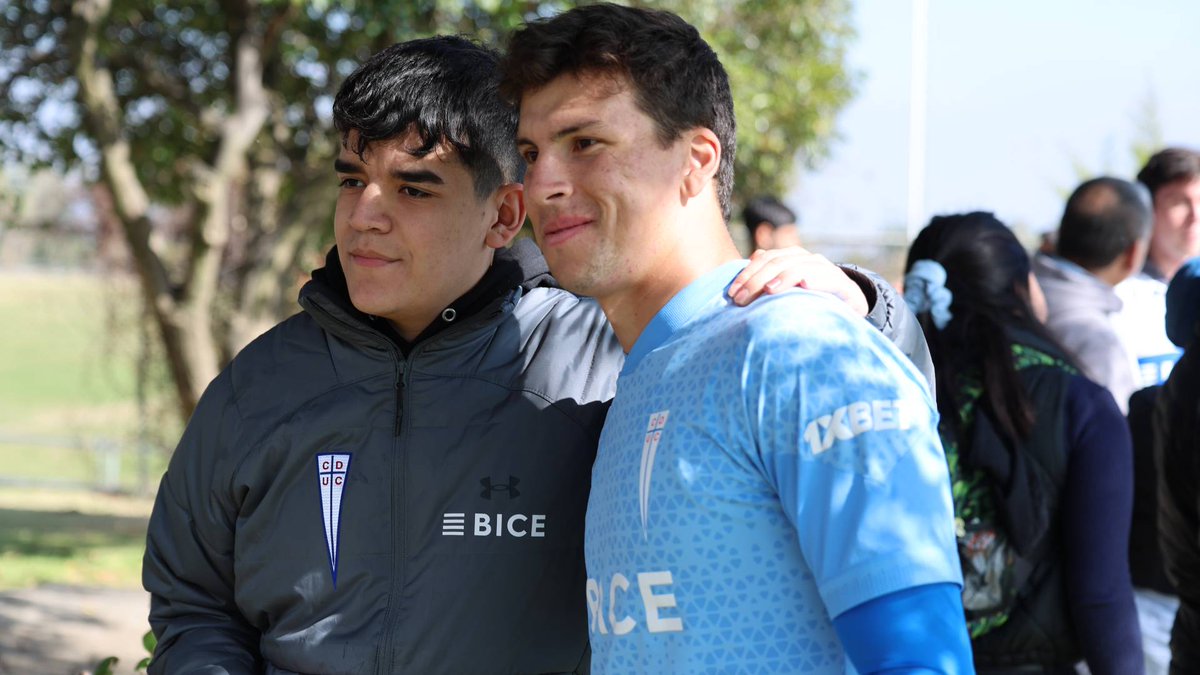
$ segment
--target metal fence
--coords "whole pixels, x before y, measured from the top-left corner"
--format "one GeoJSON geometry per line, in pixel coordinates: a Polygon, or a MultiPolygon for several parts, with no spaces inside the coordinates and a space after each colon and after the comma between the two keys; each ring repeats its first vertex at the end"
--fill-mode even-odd
{"type": "Polygon", "coordinates": [[[147,495],[153,490],[162,469],[164,453],[147,443],[138,443],[97,436],[52,436],[9,433],[0,430],[0,486],[11,486],[96,491],[111,493],[147,495]]]}

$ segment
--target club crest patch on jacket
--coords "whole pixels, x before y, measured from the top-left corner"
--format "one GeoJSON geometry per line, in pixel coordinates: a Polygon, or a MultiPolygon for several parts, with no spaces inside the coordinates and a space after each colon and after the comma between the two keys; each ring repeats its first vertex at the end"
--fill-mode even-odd
{"type": "Polygon", "coordinates": [[[339,531],[341,508],[351,461],[351,453],[337,454],[316,455],[319,492],[321,500],[324,531],[333,584],[336,589],[337,578],[339,531]]]}

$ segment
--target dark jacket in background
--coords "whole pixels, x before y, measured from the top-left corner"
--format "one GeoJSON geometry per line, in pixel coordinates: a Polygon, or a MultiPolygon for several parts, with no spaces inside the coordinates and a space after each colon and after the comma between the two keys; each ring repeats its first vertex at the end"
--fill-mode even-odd
{"type": "Polygon", "coordinates": [[[1176,675],[1200,673],[1200,339],[1193,341],[1176,364],[1160,391],[1155,411],[1155,450],[1159,473],[1159,523],[1160,541],[1166,573],[1180,598],[1180,605],[1171,635],[1171,674],[1176,675]]]}
{"type": "Polygon", "coordinates": [[[1132,581],[1135,587],[1148,589],[1169,595],[1175,595],[1175,591],[1165,573],[1159,541],[1158,514],[1158,474],[1154,446],[1153,419],[1155,403],[1161,386],[1156,385],[1136,391],[1130,399],[1128,418],[1133,444],[1134,460],[1134,506],[1129,542],[1129,562],[1132,581]]]}

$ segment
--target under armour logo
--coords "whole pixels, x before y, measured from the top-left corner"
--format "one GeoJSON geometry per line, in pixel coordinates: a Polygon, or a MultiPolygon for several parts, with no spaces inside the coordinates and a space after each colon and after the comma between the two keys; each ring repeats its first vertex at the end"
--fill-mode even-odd
{"type": "Polygon", "coordinates": [[[491,499],[493,491],[502,491],[508,494],[509,499],[514,499],[520,496],[520,490],[516,489],[521,480],[517,477],[510,475],[507,484],[493,484],[491,477],[485,477],[480,479],[480,484],[484,487],[480,494],[485,499],[491,499]]]}

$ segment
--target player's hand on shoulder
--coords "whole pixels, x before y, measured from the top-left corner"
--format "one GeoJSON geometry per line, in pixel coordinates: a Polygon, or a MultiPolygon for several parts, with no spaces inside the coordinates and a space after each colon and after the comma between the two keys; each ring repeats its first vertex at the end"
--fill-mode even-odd
{"type": "Polygon", "coordinates": [[[865,296],[860,288],[843,270],[832,263],[824,256],[798,246],[788,248],[768,250],[757,249],[750,257],[748,266],[734,279],[728,290],[729,296],[736,304],[744,306],[765,294],[773,294],[796,287],[833,294],[847,304],[852,311],[861,316],[866,316],[870,309],[865,296]]]}

